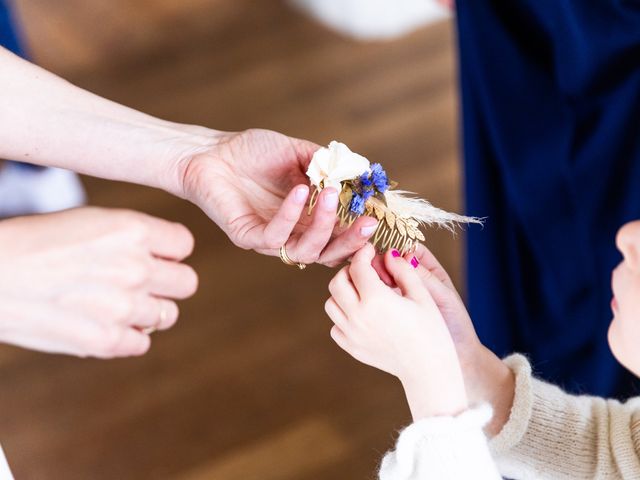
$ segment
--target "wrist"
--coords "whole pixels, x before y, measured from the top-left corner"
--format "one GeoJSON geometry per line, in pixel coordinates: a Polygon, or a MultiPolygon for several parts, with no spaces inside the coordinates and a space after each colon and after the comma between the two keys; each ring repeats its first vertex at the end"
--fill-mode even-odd
{"type": "MultiPolygon", "coordinates": [[[[157,143],[160,150],[159,160],[159,167],[156,172],[157,177],[153,180],[155,187],[160,188],[180,198],[186,198],[185,187],[185,179],[192,159],[201,154],[214,151],[224,134],[223,132],[197,126],[178,124],[171,124],[166,127],[167,131],[165,139],[160,138],[157,143]]],[[[212,155],[212,162],[217,155],[212,155]]]]}
{"type": "Polygon", "coordinates": [[[427,370],[418,368],[409,374],[405,375],[400,378],[414,421],[435,416],[454,416],[466,410],[469,405],[462,374],[455,358],[452,362],[444,363],[437,362],[441,368],[427,370]],[[451,368],[445,366],[450,364],[451,368]]]}
{"type": "Polygon", "coordinates": [[[497,435],[509,419],[515,393],[515,378],[513,372],[492,352],[482,345],[462,365],[465,386],[471,404],[489,403],[493,409],[493,418],[484,431],[491,437],[497,435]]]}

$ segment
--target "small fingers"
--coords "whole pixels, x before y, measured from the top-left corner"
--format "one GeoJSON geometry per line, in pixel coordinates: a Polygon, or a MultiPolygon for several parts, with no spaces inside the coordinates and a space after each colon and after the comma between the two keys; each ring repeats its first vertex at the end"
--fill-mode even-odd
{"type": "Polygon", "coordinates": [[[349,353],[349,343],[347,338],[344,332],[335,324],[331,329],[330,333],[331,337],[338,346],[343,350],[349,353]]]}
{"type": "Polygon", "coordinates": [[[429,298],[429,294],[415,270],[420,263],[413,257],[411,262],[407,262],[396,250],[391,250],[385,254],[385,266],[404,296],[416,301],[423,301],[429,298]]]}
{"type": "Polygon", "coordinates": [[[434,255],[424,244],[418,244],[416,250],[413,254],[409,254],[404,257],[410,262],[414,256],[421,265],[429,272],[434,275],[444,284],[451,289],[456,290],[448,274],[434,255]]]}
{"type": "Polygon", "coordinates": [[[375,232],[378,224],[377,219],[367,216],[360,216],[349,229],[332,240],[326,247],[319,258],[318,263],[331,267],[337,266],[353,256],[353,254],[364,246],[375,232]]]}
{"type": "Polygon", "coordinates": [[[376,254],[375,249],[371,244],[367,244],[354,255],[349,269],[349,273],[353,283],[357,290],[361,298],[372,293],[384,285],[384,284],[372,266],[372,262],[376,254]]]}
{"type": "Polygon", "coordinates": [[[348,318],[344,312],[332,297],[325,302],[325,311],[332,321],[336,325],[343,330],[347,329],[348,322],[348,318]]]}
{"type": "Polygon", "coordinates": [[[287,242],[300,218],[305,206],[306,201],[309,194],[309,187],[305,185],[299,185],[290,192],[276,214],[264,228],[263,238],[263,248],[272,249],[278,249],[287,242]]]}
{"type": "Polygon", "coordinates": [[[396,285],[393,277],[389,273],[386,268],[384,257],[385,256],[376,254],[372,262],[372,266],[376,271],[380,279],[388,286],[395,289],[396,285]]]}
{"type": "Polygon", "coordinates": [[[325,188],[319,195],[317,204],[314,209],[311,224],[295,243],[294,245],[287,245],[287,250],[292,261],[308,264],[316,263],[330,239],[336,222],[336,214],[338,203],[338,193],[336,189],[332,188],[325,188]]]}
{"type": "Polygon", "coordinates": [[[337,305],[346,312],[350,311],[360,300],[357,292],[350,278],[348,267],[344,267],[336,274],[329,284],[329,290],[337,305]]]}

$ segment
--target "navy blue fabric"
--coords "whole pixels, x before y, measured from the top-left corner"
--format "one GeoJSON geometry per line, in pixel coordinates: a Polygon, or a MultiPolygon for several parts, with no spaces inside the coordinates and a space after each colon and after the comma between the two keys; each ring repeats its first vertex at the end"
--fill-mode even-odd
{"type": "Polygon", "coordinates": [[[23,44],[20,37],[20,33],[13,18],[8,4],[6,0],[0,0],[0,45],[8,49],[21,56],[25,56],[25,52],[23,44]]]}
{"type": "MultiPolygon", "coordinates": [[[[4,0],[0,0],[0,46],[8,49],[21,56],[26,57],[26,50],[23,42],[21,38],[21,34],[13,17],[8,3],[4,0]]],[[[15,163],[15,165],[28,170],[40,170],[42,167],[32,165],[24,163],[15,163]]]]}
{"type": "Polygon", "coordinates": [[[457,0],[457,13],[463,117],[466,198],[468,214],[488,217],[485,229],[470,229],[467,250],[468,301],[471,314],[483,342],[501,356],[516,351],[529,353],[538,374],[573,391],[620,397],[638,393],[631,376],[616,363],[607,344],[607,331],[611,316],[610,273],[621,258],[614,246],[616,230],[626,222],[640,217],[640,0],[457,0]]]}

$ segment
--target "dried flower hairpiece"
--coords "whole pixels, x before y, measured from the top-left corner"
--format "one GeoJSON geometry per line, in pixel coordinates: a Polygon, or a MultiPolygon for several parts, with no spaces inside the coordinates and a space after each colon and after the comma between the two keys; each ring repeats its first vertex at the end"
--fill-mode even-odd
{"type": "Polygon", "coordinates": [[[366,158],[352,151],[344,144],[334,141],[326,148],[321,148],[314,155],[307,172],[312,185],[316,187],[310,202],[309,213],[315,206],[318,194],[323,188],[334,187],[339,193],[338,215],[341,226],[350,225],[360,216],[366,215],[378,218],[379,224],[371,240],[378,250],[383,251],[394,248],[404,254],[414,250],[419,242],[425,240],[424,234],[419,228],[423,225],[444,227],[452,232],[458,224],[482,223],[480,219],[453,214],[437,208],[409,192],[394,189],[398,184],[390,181],[383,167],[378,163],[370,164],[366,158]]]}

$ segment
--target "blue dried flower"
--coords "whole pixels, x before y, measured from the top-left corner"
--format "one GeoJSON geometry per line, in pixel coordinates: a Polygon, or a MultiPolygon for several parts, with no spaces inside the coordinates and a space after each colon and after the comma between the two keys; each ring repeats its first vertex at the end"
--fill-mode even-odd
{"type": "Polygon", "coordinates": [[[373,179],[372,181],[371,176],[370,172],[366,172],[360,176],[360,181],[361,185],[365,188],[367,187],[371,187],[373,184],[373,179]]]}
{"type": "Polygon", "coordinates": [[[384,193],[388,190],[389,186],[388,178],[386,172],[379,163],[371,165],[371,176],[373,183],[375,187],[379,192],[384,193]]]}
{"type": "Polygon", "coordinates": [[[364,214],[365,210],[365,199],[360,195],[354,192],[350,205],[350,211],[358,215],[364,214]]]}
{"type": "Polygon", "coordinates": [[[365,202],[371,197],[375,194],[373,193],[375,193],[373,188],[367,188],[369,189],[365,189],[362,191],[362,195],[365,202]]]}

